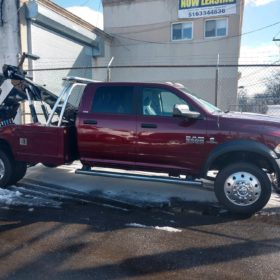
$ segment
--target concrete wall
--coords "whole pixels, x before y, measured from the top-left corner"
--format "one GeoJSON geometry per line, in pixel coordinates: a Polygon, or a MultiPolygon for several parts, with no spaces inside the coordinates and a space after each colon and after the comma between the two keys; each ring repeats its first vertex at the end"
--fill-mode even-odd
{"type": "MultiPolygon", "coordinates": [[[[108,36],[102,31],[72,14],[68,11],[46,0],[31,1],[27,1],[21,17],[21,41],[24,51],[32,53],[39,56],[40,60],[27,62],[24,68],[35,69],[45,69],[42,71],[34,71],[29,73],[33,78],[36,83],[43,85],[54,94],[59,95],[64,86],[63,78],[69,76],[75,76],[102,81],[106,80],[106,70],[102,69],[95,69],[91,67],[107,64],[110,59],[110,36],[108,36]]],[[[25,112],[27,112],[27,117],[24,122],[30,122],[29,109],[25,105],[25,112]]],[[[82,88],[76,92],[78,93],[84,89],[82,88]]],[[[38,113],[41,109],[37,106],[38,113]]]]}
{"type": "MultiPolygon", "coordinates": [[[[2,13],[3,15],[2,22],[0,18],[0,68],[1,66],[0,72],[2,72],[2,68],[3,64],[8,64],[17,65],[18,63],[17,55],[20,53],[20,39],[18,19],[18,0],[5,0],[3,3],[3,9],[2,13]]],[[[2,87],[2,92],[0,98],[0,103],[3,101],[11,88],[11,85],[9,81],[6,81],[2,87]]]]}
{"type": "Polygon", "coordinates": [[[50,69],[45,71],[39,71],[30,73],[36,82],[42,84],[46,84],[46,88],[56,94],[58,94],[62,88],[63,84],[62,78],[69,76],[78,76],[90,79],[98,79],[105,80],[106,74],[102,73],[91,68],[101,61],[110,59],[106,59],[108,51],[108,38],[104,32],[87,23],[60,7],[52,3],[45,0],[40,0],[36,2],[28,1],[26,7],[25,16],[22,20],[22,34],[26,34],[22,38],[22,43],[28,51],[40,56],[40,59],[29,64],[29,68],[38,69],[50,69]],[[50,70],[57,68],[65,68],[62,70],[50,70]]]}
{"type": "MultiPolygon", "coordinates": [[[[102,57],[97,57],[93,58],[93,67],[106,66],[110,61],[112,57],[111,48],[111,43],[112,43],[110,39],[108,39],[104,41],[104,56],[102,57]]],[[[106,81],[107,79],[107,69],[101,68],[95,68],[97,69],[93,69],[94,77],[95,80],[102,81],[106,81]]]]}
{"type": "MultiPolygon", "coordinates": [[[[104,10],[104,31],[114,36],[111,53],[115,58],[114,65],[183,65],[212,64],[216,65],[218,53],[220,57],[220,64],[237,64],[239,55],[240,41],[240,37],[233,37],[240,34],[243,5],[237,2],[237,14],[220,17],[228,19],[228,35],[227,39],[204,39],[204,26],[205,18],[191,19],[178,19],[178,1],[162,0],[136,0],[132,1],[116,0],[103,0],[104,10]],[[189,22],[193,22],[193,40],[177,41],[175,42],[171,40],[171,24],[178,22],[189,22]]],[[[163,82],[170,81],[183,83],[188,87],[210,102],[214,103],[215,97],[215,68],[160,68],[132,69],[114,69],[112,73],[112,81],[150,81],[163,82]]],[[[220,70],[219,77],[218,105],[225,110],[231,104],[235,104],[237,93],[237,80],[238,74],[236,68],[224,68],[220,70]]],[[[215,19],[215,17],[210,17],[209,19],[215,19]]]]}

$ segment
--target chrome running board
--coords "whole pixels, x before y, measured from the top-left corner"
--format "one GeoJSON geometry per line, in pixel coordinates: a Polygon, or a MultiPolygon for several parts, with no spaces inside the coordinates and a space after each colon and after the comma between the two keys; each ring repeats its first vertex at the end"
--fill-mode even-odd
{"type": "Polygon", "coordinates": [[[77,174],[81,174],[94,176],[98,176],[114,178],[127,179],[140,180],[145,181],[156,182],[169,183],[185,185],[203,187],[203,182],[183,179],[170,177],[156,176],[143,175],[128,173],[112,172],[106,171],[78,169],[74,172],[77,174]]]}

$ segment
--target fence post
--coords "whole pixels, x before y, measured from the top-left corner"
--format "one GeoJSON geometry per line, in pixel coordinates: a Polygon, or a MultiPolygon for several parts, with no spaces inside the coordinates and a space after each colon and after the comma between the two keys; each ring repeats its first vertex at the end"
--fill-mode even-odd
{"type": "Polygon", "coordinates": [[[112,63],[114,59],[114,58],[113,56],[107,66],[107,77],[106,81],[109,82],[111,81],[111,68],[110,68],[112,63]]]}
{"type": "Polygon", "coordinates": [[[215,77],[215,106],[218,106],[218,89],[219,73],[219,55],[218,53],[217,60],[216,70],[215,77]]]}

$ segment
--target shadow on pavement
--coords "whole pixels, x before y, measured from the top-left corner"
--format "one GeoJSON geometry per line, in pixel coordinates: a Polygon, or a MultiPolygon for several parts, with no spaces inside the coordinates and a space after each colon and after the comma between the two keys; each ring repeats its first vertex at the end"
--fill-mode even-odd
{"type": "MultiPolygon", "coordinates": [[[[173,207],[153,208],[146,208],[142,209],[135,207],[122,208],[104,203],[100,200],[95,201],[69,200],[59,208],[36,208],[30,213],[26,207],[13,207],[8,210],[0,209],[0,279],[48,279],[52,277],[56,279],[120,279],[126,277],[133,278],[143,276],[148,278],[163,279],[167,277],[168,273],[190,270],[189,276],[196,275],[196,271],[208,266],[228,264],[250,258],[270,256],[275,253],[279,256],[280,248],[279,228],[266,229],[264,225],[258,225],[255,217],[245,220],[227,213],[220,215],[208,205],[208,208],[200,204],[186,204],[174,203],[173,207]],[[149,228],[132,228],[130,224],[138,224],[148,226],[170,227],[183,230],[177,233],[166,232],[149,228]]],[[[184,280],[183,273],[179,278],[184,280]]],[[[246,279],[259,279],[249,277],[246,279]]]]}

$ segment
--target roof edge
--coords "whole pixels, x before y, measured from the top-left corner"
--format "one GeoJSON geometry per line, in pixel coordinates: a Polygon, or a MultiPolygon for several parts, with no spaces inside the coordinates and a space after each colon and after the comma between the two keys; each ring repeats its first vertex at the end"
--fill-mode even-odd
{"type": "Polygon", "coordinates": [[[86,29],[99,35],[105,37],[110,40],[114,39],[113,38],[113,37],[104,31],[86,21],[79,17],[75,15],[66,9],[54,3],[50,0],[37,0],[38,3],[45,7],[75,23],[86,29]]]}

